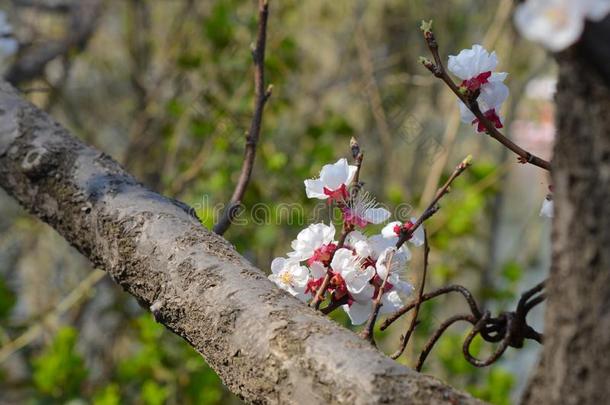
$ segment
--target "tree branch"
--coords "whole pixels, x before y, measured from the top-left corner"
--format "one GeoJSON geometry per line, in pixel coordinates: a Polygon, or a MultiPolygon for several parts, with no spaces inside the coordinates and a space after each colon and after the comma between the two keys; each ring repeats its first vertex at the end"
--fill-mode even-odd
{"type": "Polygon", "coordinates": [[[246,144],[243,164],[239,178],[232,196],[222,216],[214,227],[214,232],[222,236],[229,227],[237,212],[251,178],[256,153],[256,149],[261,130],[264,107],[272,92],[272,88],[270,85],[265,91],[265,82],[264,69],[267,31],[268,7],[268,0],[259,0],[259,13],[258,30],[256,44],[253,50],[253,57],[255,69],[254,77],[255,89],[255,105],[254,112],[250,127],[246,137],[246,144]]]}
{"type": "Polygon", "coordinates": [[[436,77],[441,79],[453,92],[470,110],[475,116],[484,126],[488,135],[495,139],[508,149],[518,155],[520,163],[529,163],[548,171],[552,170],[549,162],[530,153],[516,144],[498,130],[495,126],[483,113],[480,109],[476,99],[477,95],[468,95],[460,90],[453,80],[448,74],[440,57],[437,42],[433,32],[424,24],[422,28],[427,45],[434,59],[434,63],[426,59],[423,59],[424,66],[433,73],[436,77]]]}
{"type": "Polygon", "coordinates": [[[480,402],[445,385],[433,378],[417,374],[383,355],[363,340],[277,288],[262,273],[236,252],[226,240],[202,227],[190,208],[184,204],[157,194],[145,188],[108,156],[80,142],[42,111],[23,100],[10,85],[0,83],[0,185],[33,214],[53,227],[69,242],[97,266],[107,271],[113,280],[153,312],[158,321],[183,338],[206,359],[228,388],[250,403],[339,403],[362,404],[393,403],[428,404],[476,404],[480,402]]]}
{"type": "Polygon", "coordinates": [[[5,75],[5,79],[11,84],[16,85],[33,79],[41,75],[49,62],[61,56],[68,55],[70,51],[75,49],[80,50],[84,49],[95,30],[101,12],[102,4],[101,0],[81,0],[76,2],[71,6],[70,19],[70,24],[66,36],[61,40],[55,40],[47,41],[37,45],[33,45],[20,52],[15,61],[5,75]]]}

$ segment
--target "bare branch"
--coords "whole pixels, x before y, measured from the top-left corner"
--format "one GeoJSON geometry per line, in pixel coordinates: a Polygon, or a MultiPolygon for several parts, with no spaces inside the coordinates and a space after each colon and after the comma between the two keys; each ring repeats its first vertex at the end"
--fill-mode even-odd
{"type": "Polygon", "coordinates": [[[255,91],[255,103],[254,112],[250,127],[246,137],[246,144],[243,164],[240,175],[232,196],[223,214],[214,227],[214,232],[222,236],[229,227],[237,212],[251,178],[256,153],[256,149],[260,134],[262,125],[263,113],[265,105],[272,93],[272,87],[265,88],[265,78],[264,71],[268,13],[268,0],[259,0],[259,17],[257,38],[255,47],[253,50],[253,57],[255,69],[254,77],[255,91]]]}

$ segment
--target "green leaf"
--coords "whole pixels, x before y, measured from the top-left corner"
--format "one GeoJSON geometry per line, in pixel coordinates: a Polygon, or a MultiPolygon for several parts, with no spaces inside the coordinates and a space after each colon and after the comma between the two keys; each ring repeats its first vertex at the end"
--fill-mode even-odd
{"type": "Polygon", "coordinates": [[[121,403],[120,391],[117,384],[111,383],[105,387],[93,397],[93,405],[120,405],[121,403]]]}
{"type": "Polygon", "coordinates": [[[151,380],[147,380],[142,387],[141,395],[141,399],[145,405],[163,405],[169,396],[169,389],[158,384],[151,380]]]}
{"type": "Polygon", "coordinates": [[[513,261],[508,261],[510,262],[505,263],[502,270],[502,276],[506,279],[512,283],[515,283],[522,279],[523,273],[523,268],[517,262],[513,261]]]}
{"type": "Polygon", "coordinates": [[[67,400],[79,394],[81,384],[88,374],[82,357],[76,352],[77,332],[74,328],[68,327],[62,327],[58,331],[50,345],[44,349],[42,353],[33,360],[33,377],[36,388],[42,393],[57,399],[67,400]]]}

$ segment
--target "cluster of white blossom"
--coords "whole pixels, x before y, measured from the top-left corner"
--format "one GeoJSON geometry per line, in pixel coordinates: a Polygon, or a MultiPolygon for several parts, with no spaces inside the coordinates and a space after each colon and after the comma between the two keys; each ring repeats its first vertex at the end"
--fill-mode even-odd
{"type": "MultiPolygon", "coordinates": [[[[407,295],[413,291],[412,285],[402,280],[400,274],[412,256],[406,245],[396,248],[402,228],[412,229],[415,219],[403,223],[396,221],[387,224],[380,234],[368,236],[357,230],[349,231],[341,248],[336,238],[336,231],[333,224],[315,223],[302,230],[291,244],[293,251],[282,257],[273,260],[269,279],[294,296],[304,301],[312,300],[328,274],[330,280],[327,290],[330,294],[331,300],[343,302],[342,307],[354,325],[364,324],[373,310],[373,301],[383,285],[381,313],[389,313],[403,306],[400,294],[407,295]],[[383,281],[388,277],[384,286],[383,281]]],[[[378,206],[376,202],[369,194],[361,189],[355,197],[349,192],[357,168],[348,164],[346,159],[341,159],[335,163],[324,166],[318,179],[305,180],[306,196],[336,203],[343,215],[344,224],[349,224],[349,229],[364,228],[369,224],[379,224],[389,220],[390,212],[378,206]]],[[[408,241],[417,246],[424,244],[423,228],[419,226],[408,241]]]]}
{"type": "Polygon", "coordinates": [[[555,52],[563,50],[578,41],[583,32],[586,20],[595,21],[600,21],[607,16],[610,11],[610,0],[528,0],[518,6],[514,16],[515,24],[522,35],[531,40],[539,43],[548,49],[555,52]]]}
{"type": "MultiPolygon", "coordinates": [[[[475,45],[470,49],[464,49],[457,56],[449,55],[448,69],[456,76],[463,80],[459,86],[464,90],[472,93],[479,92],[477,100],[480,109],[484,116],[490,120],[498,129],[503,127],[502,121],[499,115],[499,110],[509,94],[508,87],[503,83],[508,74],[504,72],[495,72],[498,62],[495,52],[490,53],[480,45],[475,45]]],[[[460,114],[463,122],[476,125],[478,132],[485,132],[485,128],[463,102],[459,101],[460,114]]]]}
{"type": "MultiPolygon", "coordinates": [[[[500,108],[509,95],[508,87],[503,83],[508,74],[504,72],[495,72],[498,62],[495,52],[490,53],[480,45],[473,45],[472,49],[464,49],[457,56],[449,55],[448,70],[463,81],[459,85],[462,90],[471,94],[479,93],[476,100],[482,113],[493,123],[496,128],[502,128],[503,124],[499,114],[500,108]]],[[[461,118],[463,122],[475,125],[477,132],[485,132],[485,127],[462,101],[458,100],[461,118]]],[[[540,217],[553,217],[553,207],[552,194],[549,194],[541,206],[540,217]]]]}

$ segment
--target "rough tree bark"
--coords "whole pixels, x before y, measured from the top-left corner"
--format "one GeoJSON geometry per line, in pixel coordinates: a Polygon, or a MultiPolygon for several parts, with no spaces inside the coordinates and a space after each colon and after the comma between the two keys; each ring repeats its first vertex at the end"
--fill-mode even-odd
{"type": "Polygon", "coordinates": [[[547,285],[548,298],[544,332],[545,340],[541,362],[524,398],[524,404],[606,404],[610,395],[610,289],[610,71],[610,52],[609,47],[610,21],[603,24],[590,24],[583,40],[579,45],[558,56],[560,75],[557,96],[558,138],[556,142],[553,163],[555,214],[553,226],[553,255],[550,279],[547,285]]]}
{"type": "Polygon", "coordinates": [[[228,242],[202,227],[188,206],[157,194],[145,188],[108,156],[81,143],[43,112],[22,99],[9,84],[0,83],[0,185],[32,213],[50,225],[97,266],[106,270],[112,279],[152,311],[158,321],[183,338],[201,354],[232,391],[251,403],[345,403],[474,404],[480,402],[445,385],[431,377],[419,374],[391,360],[349,331],[334,323],[275,287],[262,273],[240,256],[228,242]]]}

